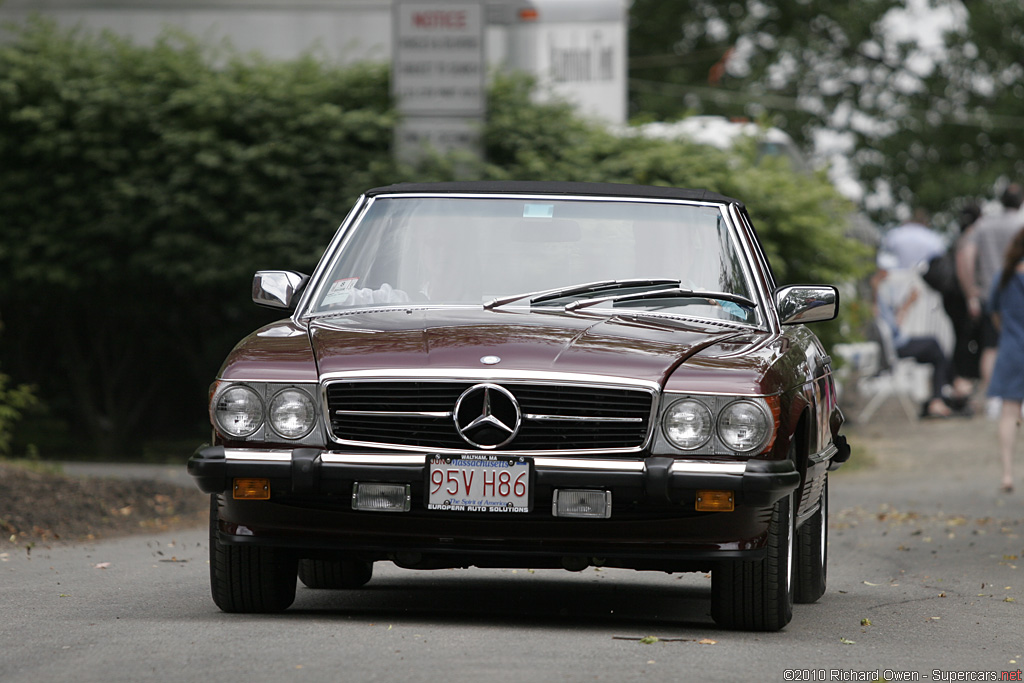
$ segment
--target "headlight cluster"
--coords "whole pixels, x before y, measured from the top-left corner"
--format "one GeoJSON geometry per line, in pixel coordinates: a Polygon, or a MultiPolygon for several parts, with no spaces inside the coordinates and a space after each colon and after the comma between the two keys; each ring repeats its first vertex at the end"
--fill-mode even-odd
{"type": "Polygon", "coordinates": [[[260,393],[250,386],[235,383],[216,395],[212,408],[212,414],[218,428],[229,437],[246,438],[252,436],[266,423],[273,432],[283,438],[291,440],[301,439],[310,433],[316,424],[317,416],[316,403],[306,391],[293,387],[287,387],[272,393],[266,405],[260,393]]]}
{"type": "Polygon", "coordinates": [[[691,451],[704,447],[715,436],[727,450],[740,454],[753,454],[761,451],[770,443],[774,435],[775,423],[772,413],[764,399],[757,398],[733,400],[717,410],[717,417],[705,402],[696,398],[683,398],[670,404],[663,414],[662,425],[664,436],[674,446],[682,450],[691,451]]]}
{"type": "Polygon", "coordinates": [[[228,435],[241,438],[249,436],[256,432],[263,423],[263,405],[260,396],[253,390],[244,386],[237,385],[227,389],[217,398],[214,410],[217,425],[228,435]]]}

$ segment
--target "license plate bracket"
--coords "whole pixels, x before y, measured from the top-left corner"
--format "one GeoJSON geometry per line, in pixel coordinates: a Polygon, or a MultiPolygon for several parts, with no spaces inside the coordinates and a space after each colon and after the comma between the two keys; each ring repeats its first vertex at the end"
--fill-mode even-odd
{"type": "Polygon", "coordinates": [[[484,454],[466,454],[446,455],[436,454],[428,456],[426,508],[430,510],[454,512],[478,512],[520,514],[529,512],[532,508],[533,488],[533,459],[520,456],[504,456],[484,454]]]}

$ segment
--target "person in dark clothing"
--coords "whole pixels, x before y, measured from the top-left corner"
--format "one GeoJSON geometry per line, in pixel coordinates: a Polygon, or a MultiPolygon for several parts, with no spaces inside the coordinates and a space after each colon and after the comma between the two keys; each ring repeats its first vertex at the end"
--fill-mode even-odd
{"type": "MultiPolygon", "coordinates": [[[[970,315],[967,299],[956,275],[954,267],[950,284],[941,291],[943,306],[953,326],[955,339],[952,357],[953,372],[955,377],[954,386],[959,393],[969,394],[980,375],[980,323],[978,319],[970,315]]],[[[958,219],[960,232],[950,247],[954,260],[964,237],[981,215],[980,207],[972,202],[961,210],[958,219]]]]}

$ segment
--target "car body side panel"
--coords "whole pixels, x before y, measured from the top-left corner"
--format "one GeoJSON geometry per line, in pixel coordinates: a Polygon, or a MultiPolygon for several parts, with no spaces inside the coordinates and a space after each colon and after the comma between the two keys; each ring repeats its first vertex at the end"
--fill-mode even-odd
{"type": "Polygon", "coordinates": [[[774,448],[769,457],[780,459],[789,456],[791,441],[797,441],[796,455],[804,480],[799,496],[798,517],[814,510],[828,468],[834,436],[842,422],[837,403],[833,377],[827,356],[817,338],[804,326],[785,327],[780,334],[754,334],[736,337],[726,342],[709,347],[692,358],[670,378],[665,390],[687,393],[777,395],[781,398],[780,424],[774,448]]]}
{"type": "Polygon", "coordinates": [[[240,341],[230,353],[221,368],[218,377],[223,380],[278,381],[297,382],[318,382],[319,376],[306,329],[289,320],[284,320],[264,326],[240,341]]]}

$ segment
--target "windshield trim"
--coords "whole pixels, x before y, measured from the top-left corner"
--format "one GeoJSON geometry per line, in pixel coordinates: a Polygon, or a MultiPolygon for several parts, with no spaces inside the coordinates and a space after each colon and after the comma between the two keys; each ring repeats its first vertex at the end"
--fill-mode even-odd
{"type": "Polygon", "coordinates": [[[373,199],[362,194],[336,230],[324,252],[321,256],[311,276],[295,309],[292,320],[298,322],[310,319],[319,315],[309,310],[320,294],[320,290],[323,285],[332,262],[354,233],[353,227],[359,223],[373,203],[373,199]]]}
{"type": "Polygon", "coordinates": [[[746,211],[741,211],[735,206],[729,206],[727,213],[731,218],[736,227],[737,233],[740,238],[740,247],[746,252],[748,268],[754,265],[760,269],[760,273],[752,272],[753,280],[764,284],[763,288],[756,288],[755,294],[759,302],[759,308],[763,313],[763,320],[765,328],[777,333],[781,331],[781,324],[778,318],[774,295],[777,284],[761,240],[746,211]]]}
{"type": "MultiPolygon", "coordinates": [[[[312,305],[322,294],[322,290],[327,284],[328,274],[336,259],[349,243],[372,206],[379,200],[411,198],[448,199],[496,199],[598,202],[690,206],[716,209],[724,223],[733,243],[744,257],[740,265],[744,280],[758,305],[755,310],[756,321],[749,323],[736,323],[698,316],[681,316],[689,320],[708,320],[730,324],[740,324],[758,329],[772,329],[772,316],[767,308],[767,296],[752,266],[752,261],[759,257],[752,254],[748,240],[741,233],[751,228],[737,221],[733,203],[709,200],[575,194],[496,192],[435,192],[418,190],[409,192],[391,192],[369,195],[361,195],[338,229],[321,258],[295,310],[293,321],[302,322],[338,314],[339,311],[311,311],[312,305]]],[[[345,313],[356,313],[377,310],[457,309],[480,309],[484,304],[425,304],[418,302],[404,302],[399,304],[370,304],[348,308],[345,313]]],[[[608,310],[597,307],[586,308],[588,314],[608,310]]],[[[623,310],[608,311],[609,316],[621,315],[623,310]]],[[[506,310],[521,308],[512,304],[500,307],[506,310]]],[[[658,315],[652,312],[630,311],[630,316],[636,313],[658,315]]]]}

